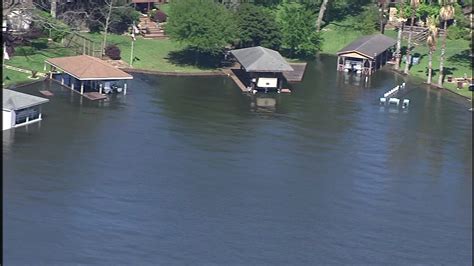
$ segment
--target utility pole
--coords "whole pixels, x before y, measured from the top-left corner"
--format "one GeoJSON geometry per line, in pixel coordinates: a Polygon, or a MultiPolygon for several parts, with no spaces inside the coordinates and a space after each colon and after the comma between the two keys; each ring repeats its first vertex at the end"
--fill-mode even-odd
{"type": "Polygon", "coordinates": [[[132,31],[131,35],[132,39],[131,47],[130,62],[130,67],[133,67],[133,59],[134,45],[135,39],[136,41],[135,33],[137,33],[139,32],[135,25],[135,22],[133,22],[132,27],[132,31]]]}
{"type": "Polygon", "coordinates": [[[130,63],[130,67],[133,67],[133,58],[134,44],[134,42],[136,41],[132,40],[131,48],[130,63]]]}

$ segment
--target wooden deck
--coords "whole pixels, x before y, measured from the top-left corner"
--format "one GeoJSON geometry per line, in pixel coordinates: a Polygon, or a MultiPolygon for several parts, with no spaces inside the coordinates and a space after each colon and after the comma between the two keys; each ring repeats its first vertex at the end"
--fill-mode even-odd
{"type": "Polygon", "coordinates": [[[97,92],[86,92],[82,95],[85,97],[90,100],[98,100],[105,99],[108,97],[104,95],[97,92]]]}
{"type": "Polygon", "coordinates": [[[307,64],[308,63],[290,63],[290,66],[295,70],[293,71],[283,72],[284,77],[285,77],[288,82],[298,82],[302,81],[305,71],[307,64]]]}
{"type": "Polygon", "coordinates": [[[54,94],[48,90],[40,90],[39,92],[45,96],[54,96],[54,94]]]}
{"type": "Polygon", "coordinates": [[[244,76],[245,72],[243,70],[239,69],[223,69],[223,72],[229,76],[241,90],[243,92],[248,92],[244,76]]]}

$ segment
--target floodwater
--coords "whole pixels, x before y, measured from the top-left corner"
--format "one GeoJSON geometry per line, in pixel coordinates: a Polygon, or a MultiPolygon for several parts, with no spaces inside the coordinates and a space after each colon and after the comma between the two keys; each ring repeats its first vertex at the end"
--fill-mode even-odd
{"type": "Polygon", "coordinates": [[[46,88],[56,94],[43,108],[44,118],[41,123],[3,133],[4,265],[62,265],[66,264],[131,265],[209,265],[396,264],[401,265],[426,264],[469,265],[472,260],[472,116],[467,102],[455,95],[407,81],[407,90],[402,97],[411,101],[408,109],[380,106],[378,100],[384,92],[403,82],[403,78],[389,71],[379,71],[366,82],[337,72],[334,57],[323,56],[308,66],[304,82],[294,86],[292,95],[267,95],[265,99],[246,96],[226,77],[166,77],[135,74],[126,96],[119,95],[102,104],[83,99],[56,84],[42,83],[18,89],[39,96],[38,90],[46,88]]]}

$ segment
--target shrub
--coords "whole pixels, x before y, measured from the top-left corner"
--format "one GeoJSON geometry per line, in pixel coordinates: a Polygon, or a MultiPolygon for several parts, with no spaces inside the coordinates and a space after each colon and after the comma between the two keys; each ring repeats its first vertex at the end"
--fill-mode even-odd
{"type": "Polygon", "coordinates": [[[466,28],[458,26],[459,25],[456,25],[449,27],[447,33],[448,31],[448,38],[451,39],[462,39],[466,37],[469,38],[469,30],[466,29],[466,28]]]}
{"type": "Polygon", "coordinates": [[[108,45],[105,49],[105,55],[114,60],[120,60],[121,58],[121,52],[118,46],[114,45],[108,45]]]}
{"type": "Polygon", "coordinates": [[[167,15],[162,11],[161,10],[157,10],[151,17],[151,20],[159,23],[166,22],[167,18],[167,15]]]}

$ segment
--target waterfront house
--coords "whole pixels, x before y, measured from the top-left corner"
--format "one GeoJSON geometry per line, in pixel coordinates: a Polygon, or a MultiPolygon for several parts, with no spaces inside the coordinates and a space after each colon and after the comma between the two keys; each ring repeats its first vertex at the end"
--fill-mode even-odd
{"type": "Polygon", "coordinates": [[[250,84],[251,90],[277,90],[281,89],[285,80],[284,72],[293,72],[294,70],[280,54],[279,52],[259,46],[254,47],[232,50],[230,52],[235,58],[240,65],[242,70],[244,70],[246,74],[247,84],[250,84]]]}
{"type": "Polygon", "coordinates": [[[392,52],[391,50],[396,43],[396,40],[382,34],[364,36],[351,43],[339,51],[337,53],[337,71],[354,72],[359,74],[370,75],[387,63],[392,56],[392,52]]]}
{"type": "Polygon", "coordinates": [[[63,85],[89,98],[88,95],[107,93],[114,92],[120,92],[127,93],[127,80],[134,79],[131,75],[98,58],[86,55],[80,55],[74,56],[52,58],[45,60],[45,71],[46,69],[46,65],[50,65],[50,69],[49,78],[58,81],[63,85]]]}
{"type": "Polygon", "coordinates": [[[41,108],[41,104],[48,102],[49,100],[44,98],[26,94],[11,90],[7,89],[3,89],[3,130],[5,130],[33,123],[40,121],[42,118],[41,108]]]}

